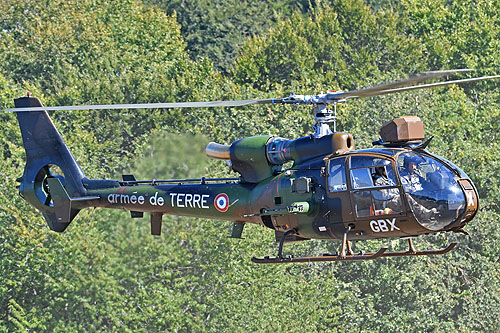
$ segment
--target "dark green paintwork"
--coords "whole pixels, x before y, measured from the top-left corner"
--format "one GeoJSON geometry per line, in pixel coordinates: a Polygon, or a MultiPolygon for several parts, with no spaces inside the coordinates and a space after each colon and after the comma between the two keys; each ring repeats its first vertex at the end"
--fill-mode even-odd
{"type": "MultiPolygon", "coordinates": [[[[154,184],[129,186],[134,182],[122,182],[114,180],[91,180],[84,175],[46,112],[19,112],[18,117],[27,154],[27,163],[23,175],[20,179],[20,194],[29,202],[41,211],[52,230],[62,232],[82,208],[98,207],[130,210],[136,218],[142,212],[150,212],[152,233],[158,235],[161,229],[161,215],[168,214],[233,221],[237,223],[233,231],[233,237],[241,237],[244,223],[260,224],[276,231],[278,235],[292,229],[296,230],[295,239],[340,239],[348,229],[348,239],[365,239],[414,236],[431,232],[418,223],[406,200],[402,200],[402,206],[397,213],[356,217],[354,213],[356,209],[353,199],[354,192],[349,175],[350,156],[382,157],[392,162],[393,170],[397,170],[396,163],[397,155],[412,148],[383,148],[353,151],[347,151],[340,155],[332,154],[332,135],[326,135],[320,138],[309,136],[293,140],[280,139],[283,145],[273,147],[287,153],[270,163],[266,154],[266,145],[274,138],[269,135],[249,137],[234,142],[230,147],[230,157],[233,169],[241,174],[240,181],[211,183],[206,182],[162,185],[154,184]],[[327,183],[329,160],[337,158],[345,159],[346,188],[336,192],[329,192],[327,183]],[[65,177],[51,175],[49,165],[58,165],[65,177]],[[282,172],[282,161],[294,160],[293,168],[282,172]],[[389,225],[398,227],[389,230],[389,225]]],[[[475,216],[478,205],[477,192],[465,173],[457,173],[456,180],[468,198],[468,209],[455,223],[437,231],[458,231],[475,216]]],[[[38,100],[29,97],[16,100],[16,107],[42,105],[38,100]]],[[[404,190],[398,178],[396,185],[403,198],[404,190]]]]}
{"type": "Polygon", "coordinates": [[[265,152],[266,144],[272,136],[268,135],[256,136],[244,138],[236,141],[231,145],[230,150],[231,161],[233,169],[241,174],[244,182],[257,183],[272,176],[277,169],[278,171],[281,167],[272,166],[268,163],[265,152]]]}
{"type": "Polygon", "coordinates": [[[240,221],[246,221],[243,215],[253,213],[249,208],[251,192],[254,185],[237,183],[223,184],[188,184],[145,186],[126,186],[115,188],[89,191],[89,195],[97,195],[102,198],[93,204],[98,207],[115,208],[137,211],[152,212],[184,216],[212,218],[221,220],[240,221]],[[214,201],[215,197],[220,194],[226,194],[229,199],[228,207],[226,211],[217,210],[214,201]]]}

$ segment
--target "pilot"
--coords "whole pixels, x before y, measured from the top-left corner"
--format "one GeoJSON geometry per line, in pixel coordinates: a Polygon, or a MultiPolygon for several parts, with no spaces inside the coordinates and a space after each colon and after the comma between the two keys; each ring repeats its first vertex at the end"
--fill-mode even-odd
{"type": "Polygon", "coordinates": [[[416,216],[420,220],[428,220],[436,216],[438,212],[436,208],[428,209],[420,203],[415,200],[412,195],[416,192],[423,191],[426,181],[419,173],[420,170],[419,165],[421,161],[421,158],[415,155],[408,155],[404,157],[403,169],[400,172],[400,176],[402,184],[409,202],[416,216]]]}
{"type": "MultiPolygon", "coordinates": [[[[393,212],[401,211],[401,204],[399,192],[395,189],[384,189],[379,191],[382,195],[383,204],[384,208],[390,208],[393,212]]],[[[437,208],[428,209],[419,203],[408,193],[407,194],[408,200],[415,214],[419,219],[428,220],[437,214],[437,208]]],[[[385,186],[396,185],[387,177],[386,167],[375,167],[375,178],[374,182],[376,186],[385,186]]],[[[410,175],[409,180],[419,181],[421,185],[420,179],[424,179],[415,172],[413,174],[407,173],[410,175]]],[[[413,167],[413,171],[415,171],[416,166],[416,161],[411,161],[415,164],[413,167]]],[[[401,179],[403,179],[402,175],[401,179]]]]}
{"type": "Polygon", "coordinates": [[[419,157],[412,155],[408,155],[404,157],[403,169],[400,172],[401,181],[406,192],[411,193],[422,191],[423,189],[424,178],[418,173],[420,160],[419,157]]]}

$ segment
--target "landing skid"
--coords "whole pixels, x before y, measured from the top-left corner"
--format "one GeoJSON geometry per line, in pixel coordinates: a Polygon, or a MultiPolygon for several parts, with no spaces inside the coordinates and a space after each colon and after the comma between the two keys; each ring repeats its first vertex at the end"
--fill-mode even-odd
{"type": "Polygon", "coordinates": [[[452,250],[457,244],[458,243],[450,243],[446,248],[434,250],[413,251],[409,250],[410,251],[394,252],[388,252],[383,254],[382,256],[385,257],[407,256],[429,255],[438,255],[445,254],[452,250]]]}
{"type": "Polygon", "coordinates": [[[252,260],[255,263],[264,264],[283,263],[306,262],[314,262],[337,261],[346,261],[365,260],[369,260],[378,258],[382,256],[387,249],[388,248],[382,248],[375,253],[364,253],[341,256],[336,254],[323,254],[322,256],[312,257],[292,257],[294,256],[286,257],[277,257],[271,258],[267,256],[263,258],[257,258],[253,257],[252,260]]]}
{"type": "Polygon", "coordinates": [[[350,227],[348,227],[344,234],[341,251],[341,254],[330,254],[326,253],[321,256],[311,257],[295,257],[291,256],[285,257],[282,254],[283,244],[287,235],[295,233],[295,229],[288,230],[281,236],[277,257],[271,257],[267,256],[263,258],[252,258],[252,262],[262,264],[292,263],[305,262],[317,262],[340,261],[352,261],[371,260],[383,257],[415,256],[422,255],[437,255],[444,254],[452,250],[458,243],[452,243],[443,249],[431,250],[417,251],[414,246],[411,238],[407,240],[410,248],[406,251],[386,252],[387,248],[382,248],[375,252],[366,253],[362,252],[356,254],[352,252],[349,241],[347,239],[348,232],[350,231],[350,227]]]}

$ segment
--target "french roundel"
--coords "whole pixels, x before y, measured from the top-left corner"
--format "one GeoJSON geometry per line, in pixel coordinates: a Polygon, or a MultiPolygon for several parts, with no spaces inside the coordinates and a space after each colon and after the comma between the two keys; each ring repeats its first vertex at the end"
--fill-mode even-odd
{"type": "Polygon", "coordinates": [[[221,212],[225,212],[228,210],[229,206],[229,199],[227,194],[223,193],[217,195],[214,200],[214,204],[216,209],[221,212]]]}

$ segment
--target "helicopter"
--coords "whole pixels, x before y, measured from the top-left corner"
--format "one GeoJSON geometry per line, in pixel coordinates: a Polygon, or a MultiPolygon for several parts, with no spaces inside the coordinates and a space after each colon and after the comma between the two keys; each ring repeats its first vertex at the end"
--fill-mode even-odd
{"type": "Polygon", "coordinates": [[[425,140],[423,122],[416,116],[399,117],[388,122],[380,128],[380,140],[367,149],[355,149],[353,135],[336,131],[336,106],[349,100],[440,86],[500,78],[500,75],[422,84],[426,81],[472,70],[458,69],[418,73],[404,80],[343,92],[332,91],[315,95],[292,95],[282,98],[196,102],[66,106],[44,107],[39,99],[28,95],[14,100],[15,107],[4,111],[16,112],[26,153],[26,163],[23,175],[17,179],[19,194],[42,214],[52,231],[63,232],[82,208],[97,207],[129,210],[132,218],[142,218],[145,212],[150,213],[151,235],[161,235],[162,215],[167,214],[233,221],[231,238],[241,238],[245,224],[252,223],[274,230],[279,247],[276,257],[251,258],[254,263],[265,264],[309,262],[370,260],[383,257],[434,255],[444,254],[455,248],[456,242],[442,249],[417,250],[411,240],[417,236],[448,231],[465,233],[463,227],[475,217],[479,207],[478,192],[467,174],[450,161],[426,149],[432,138],[425,140]],[[270,135],[261,135],[242,138],[228,145],[210,142],[205,149],[208,157],[226,161],[240,177],[187,179],[137,180],[134,175],[123,175],[121,180],[89,179],[85,175],[54,125],[47,111],[158,108],[236,107],[257,104],[273,104],[310,105],[313,109],[315,122],[312,134],[296,139],[287,139],[270,135]],[[340,252],[305,257],[283,256],[283,243],[310,239],[341,240],[340,252]],[[353,252],[350,242],[382,238],[408,238],[408,250],[391,252],[384,247],[375,252],[353,252]],[[292,167],[283,168],[286,163],[292,167]]]}

